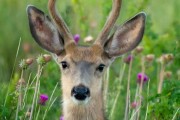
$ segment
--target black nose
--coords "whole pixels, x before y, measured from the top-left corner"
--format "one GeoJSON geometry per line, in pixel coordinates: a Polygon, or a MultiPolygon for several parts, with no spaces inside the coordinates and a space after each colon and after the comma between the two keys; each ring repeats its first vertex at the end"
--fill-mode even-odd
{"type": "Polygon", "coordinates": [[[73,96],[78,100],[84,100],[91,95],[90,94],[89,88],[88,88],[84,86],[76,86],[78,87],[74,87],[71,92],[72,97],[73,96]]]}

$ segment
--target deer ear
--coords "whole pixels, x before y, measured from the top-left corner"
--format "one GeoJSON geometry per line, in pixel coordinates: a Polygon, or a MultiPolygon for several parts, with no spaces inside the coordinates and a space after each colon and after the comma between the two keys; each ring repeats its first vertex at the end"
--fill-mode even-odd
{"type": "Polygon", "coordinates": [[[146,17],[145,13],[139,13],[134,17],[121,26],[117,28],[117,30],[115,32],[109,39],[105,45],[105,51],[108,53],[109,57],[117,57],[125,53],[130,51],[136,47],[140,42],[142,39],[144,31],[145,25],[145,21],[146,17]]]}
{"type": "Polygon", "coordinates": [[[57,29],[54,25],[53,22],[51,22],[50,18],[46,15],[40,10],[33,6],[29,6],[27,7],[27,11],[29,22],[30,30],[33,37],[38,44],[43,48],[48,51],[56,54],[60,54],[64,48],[63,39],[59,33],[57,29]]]}

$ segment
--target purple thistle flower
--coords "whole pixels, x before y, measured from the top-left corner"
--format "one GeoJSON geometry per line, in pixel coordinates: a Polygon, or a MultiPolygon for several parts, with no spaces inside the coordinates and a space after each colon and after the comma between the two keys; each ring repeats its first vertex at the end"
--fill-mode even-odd
{"type": "Polygon", "coordinates": [[[44,105],[45,105],[46,101],[48,100],[48,96],[44,94],[42,94],[40,95],[39,104],[44,105]]]}
{"type": "Polygon", "coordinates": [[[64,120],[64,116],[62,115],[60,118],[60,120],[64,120]]]}
{"type": "Polygon", "coordinates": [[[124,62],[128,64],[133,60],[133,56],[132,55],[128,55],[124,60],[124,62]]]}
{"type": "Polygon", "coordinates": [[[78,43],[80,39],[80,35],[79,34],[75,34],[73,38],[74,38],[75,43],[78,44],[78,43]]]}
{"type": "Polygon", "coordinates": [[[137,82],[140,83],[141,83],[141,80],[143,80],[143,83],[147,82],[149,78],[148,77],[146,74],[142,73],[138,73],[137,78],[137,82]]]}

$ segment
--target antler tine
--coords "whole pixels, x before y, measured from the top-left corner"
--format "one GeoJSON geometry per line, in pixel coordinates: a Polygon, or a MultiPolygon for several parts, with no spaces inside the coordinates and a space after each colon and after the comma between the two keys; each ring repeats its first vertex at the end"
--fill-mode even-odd
{"type": "Polygon", "coordinates": [[[48,4],[48,8],[51,15],[54,21],[57,26],[58,30],[63,38],[65,43],[66,44],[71,41],[73,41],[73,37],[68,28],[66,24],[60,15],[57,14],[55,6],[56,0],[49,0],[48,4]]]}
{"type": "Polygon", "coordinates": [[[121,1],[123,0],[113,0],[112,10],[111,11],[105,24],[102,30],[102,31],[98,36],[95,42],[95,44],[99,44],[104,45],[107,39],[109,34],[115,23],[119,15],[121,6],[121,1]]]}

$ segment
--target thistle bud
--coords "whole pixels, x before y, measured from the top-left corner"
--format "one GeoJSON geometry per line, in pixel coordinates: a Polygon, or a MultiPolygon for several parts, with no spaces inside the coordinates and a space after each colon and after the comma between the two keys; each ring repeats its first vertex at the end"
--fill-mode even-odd
{"type": "Polygon", "coordinates": [[[148,62],[152,62],[153,61],[155,57],[154,54],[150,54],[145,56],[145,60],[148,62]]]}
{"type": "Polygon", "coordinates": [[[125,59],[124,57],[124,61],[127,65],[128,64],[133,60],[133,56],[131,55],[127,56],[125,59]]]}
{"type": "Polygon", "coordinates": [[[19,67],[23,69],[27,69],[29,65],[31,65],[33,63],[33,59],[31,58],[27,58],[29,59],[24,60],[26,59],[22,59],[19,64],[19,67]]]}
{"type": "Polygon", "coordinates": [[[164,60],[167,62],[169,62],[173,60],[174,58],[173,54],[168,54],[164,55],[164,60]]]}
{"type": "Polygon", "coordinates": [[[52,58],[51,55],[45,54],[44,53],[43,57],[46,63],[50,61],[51,61],[52,58]]]}
{"type": "Polygon", "coordinates": [[[166,71],[164,74],[164,75],[166,78],[170,78],[172,76],[172,72],[170,71],[166,71]]]}
{"type": "Polygon", "coordinates": [[[33,58],[29,58],[25,60],[25,62],[27,65],[31,65],[33,62],[33,58]]]}
{"type": "Polygon", "coordinates": [[[44,65],[51,60],[52,56],[51,58],[51,55],[45,54],[43,55],[39,55],[37,59],[37,63],[41,65],[44,65]]]}
{"type": "Polygon", "coordinates": [[[174,58],[173,54],[165,54],[161,56],[158,60],[158,62],[165,64],[166,64],[172,61],[174,58]]]}
{"type": "Polygon", "coordinates": [[[91,36],[86,36],[88,37],[84,38],[84,42],[92,42],[94,38],[91,36]]]}
{"type": "Polygon", "coordinates": [[[141,46],[137,46],[135,49],[135,53],[138,54],[139,54],[145,49],[141,46]]]}

